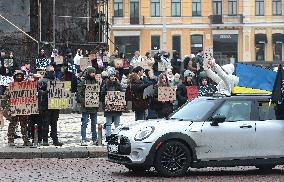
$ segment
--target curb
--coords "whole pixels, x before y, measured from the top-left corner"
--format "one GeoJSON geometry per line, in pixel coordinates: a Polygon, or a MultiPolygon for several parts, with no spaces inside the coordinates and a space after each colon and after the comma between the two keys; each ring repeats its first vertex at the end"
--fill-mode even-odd
{"type": "Polygon", "coordinates": [[[107,151],[106,147],[67,147],[41,148],[33,148],[25,147],[21,148],[13,147],[7,147],[3,148],[0,148],[0,159],[25,159],[46,158],[56,158],[60,159],[75,158],[98,158],[107,157],[107,151]]]}

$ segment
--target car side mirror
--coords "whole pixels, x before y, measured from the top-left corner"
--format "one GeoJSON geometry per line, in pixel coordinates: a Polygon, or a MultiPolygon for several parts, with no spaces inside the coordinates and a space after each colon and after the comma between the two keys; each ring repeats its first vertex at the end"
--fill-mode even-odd
{"type": "Polygon", "coordinates": [[[211,126],[220,126],[217,124],[225,122],[226,117],[223,115],[217,115],[213,117],[212,116],[212,121],[211,126]]]}

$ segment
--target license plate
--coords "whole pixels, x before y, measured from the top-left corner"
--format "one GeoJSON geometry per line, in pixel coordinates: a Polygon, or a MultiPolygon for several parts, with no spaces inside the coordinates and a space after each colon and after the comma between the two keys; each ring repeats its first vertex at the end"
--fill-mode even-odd
{"type": "Polygon", "coordinates": [[[118,151],[118,146],[116,145],[108,145],[107,149],[108,147],[108,152],[113,153],[117,153],[118,151]]]}

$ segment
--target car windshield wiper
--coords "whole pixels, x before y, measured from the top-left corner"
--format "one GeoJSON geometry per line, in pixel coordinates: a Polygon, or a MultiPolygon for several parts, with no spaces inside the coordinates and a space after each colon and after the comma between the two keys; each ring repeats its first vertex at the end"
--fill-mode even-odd
{"type": "Polygon", "coordinates": [[[184,121],[184,119],[178,118],[170,118],[168,119],[173,120],[184,121]]]}

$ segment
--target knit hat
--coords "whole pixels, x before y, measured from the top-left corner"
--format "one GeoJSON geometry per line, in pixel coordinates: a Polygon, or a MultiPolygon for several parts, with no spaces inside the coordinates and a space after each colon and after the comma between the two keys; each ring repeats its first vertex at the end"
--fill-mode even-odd
{"type": "Polygon", "coordinates": [[[108,74],[108,76],[115,75],[116,73],[116,71],[114,67],[109,67],[111,66],[107,67],[107,70],[106,70],[108,74]]]}
{"type": "Polygon", "coordinates": [[[189,76],[194,77],[196,75],[194,73],[189,70],[186,70],[184,73],[184,77],[188,77],[189,76]]]}
{"type": "Polygon", "coordinates": [[[108,72],[107,71],[103,71],[101,74],[102,77],[108,77],[108,72]]]}
{"type": "Polygon", "coordinates": [[[88,67],[87,70],[87,74],[96,73],[96,69],[93,67],[88,67]]]}

